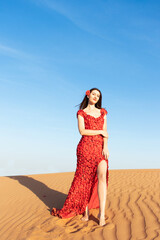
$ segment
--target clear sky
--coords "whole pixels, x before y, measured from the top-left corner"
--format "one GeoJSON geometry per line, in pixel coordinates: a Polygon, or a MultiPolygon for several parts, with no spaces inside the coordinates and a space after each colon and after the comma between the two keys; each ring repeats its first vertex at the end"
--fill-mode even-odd
{"type": "Polygon", "coordinates": [[[102,106],[108,110],[107,121],[107,126],[109,137],[108,143],[109,153],[109,169],[137,169],[160,168],[160,58],[160,1],[134,1],[78,0],[7,0],[0,3],[0,135],[0,176],[63,172],[73,172],[76,168],[76,148],[81,136],[78,130],[78,122],[76,116],[78,105],[85,95],[86,90],[96,87],[102,91],[102,106]]]}

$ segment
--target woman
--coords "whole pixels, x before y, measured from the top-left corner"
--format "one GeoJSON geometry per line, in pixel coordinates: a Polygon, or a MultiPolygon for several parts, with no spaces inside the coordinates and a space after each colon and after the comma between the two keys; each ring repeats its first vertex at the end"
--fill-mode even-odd
{"type": "Polygon", "coordinates": [[[107,118],[106,120],[107,111],[103,108],[101,108],[102,95],[100,90],[96,88],[91,89],[86,91],[86,95],[80,105],[80,109],[77,111],[78,125],[79,131],[82,136],[77,146],[77,165],[73,180],[67,197],[64,204],[62,209],[53,208],[51,214],[58,217],[63,218],[68,218],[79,214],[83,214],[82,221],[89,221],[89,209],[95,208],[99,208],[99,225],[104,227],[105,223],[105,212],[106,196],[108,185],[108,180],[109,174],[108,167],[108,160],[109,154],[107,142],[108,141],[107,124],[107,118]]]}

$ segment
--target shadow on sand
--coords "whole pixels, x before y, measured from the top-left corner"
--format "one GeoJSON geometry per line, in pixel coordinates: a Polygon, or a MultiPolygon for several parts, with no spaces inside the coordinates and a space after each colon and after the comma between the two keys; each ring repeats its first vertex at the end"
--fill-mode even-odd
{"type": "Polygon", "coordinates": [[[63,206],[67,195],[58,191],[52,189],[43,183],[31,177],[21,175],[19,176],[5,176],[7,177],[17,181],[22,185],[27,188],[35,194],[49,209],[47,210],[51,212],[52,208],[55,207],[59,209],[61,209],[63,206]]]}

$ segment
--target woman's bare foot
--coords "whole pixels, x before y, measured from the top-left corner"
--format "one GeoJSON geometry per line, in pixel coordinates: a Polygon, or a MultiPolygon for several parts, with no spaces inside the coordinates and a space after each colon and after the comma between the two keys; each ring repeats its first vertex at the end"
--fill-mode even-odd
{"type": "Polygon", "coordinates": [[[105,217],[100,217],[99,221],[99,225],[102,226],[104,226],[106,222],[105,221],[105,217]]]}
{"type": "Polygon", "coordinates": [[[100,214],[98,214],[99,221],[99,225],[102,226],[104,226],[106,222],[105,221],[105,216],[100,216],[100,214]]]}
{"type": "Polygon", "coordinates": [[[88,221],[89,220],[89,216],[87,215],[84,216],[80,219],[83,221],[88,221]]]}
{"type": "Polygon", "coordinates": [[[88,207],[87,205],[84,216],[80,219],[83,221],[88,221],[89,219],[89,212],[88,207]]]}

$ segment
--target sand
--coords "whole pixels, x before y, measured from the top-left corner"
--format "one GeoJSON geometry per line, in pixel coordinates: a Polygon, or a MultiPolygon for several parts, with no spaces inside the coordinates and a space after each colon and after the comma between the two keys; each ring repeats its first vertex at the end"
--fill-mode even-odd
{"type": "Polygon", "coordinates": [[[87,222],[83,222],[79,219],[83,216],[79,215],[68,219],[61,219],[50,214],[52,207],[62,208],[75,172],[29,175],[0,177],[0,240],[32,240],[69,239],[98,240],[102,239],[115,240],[140,240],[144,239],[151,240],[160,240],[160,169],[130,169],[128,170],[109,170],[109,185],[107,193],[106,210],[107,225],[103,227],[99,226],[97,217],[100,209],[94,209],[90,210],[90,220],[87,222]]]}

